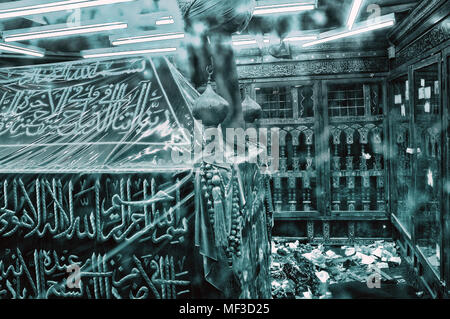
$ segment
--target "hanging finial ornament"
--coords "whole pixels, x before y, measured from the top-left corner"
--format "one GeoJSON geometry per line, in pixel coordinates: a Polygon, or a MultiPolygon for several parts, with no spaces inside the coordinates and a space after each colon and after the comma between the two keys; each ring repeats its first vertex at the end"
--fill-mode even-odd
{"type": "Polygon", "coordinates": [[[202,121],[202,124],[207,127],[216,127],[225,120],[228,113],[229,108],[229,104],[226,100],[216,93],[212,87],[211,83],[212,71],[212,66],[208,66],[207,71],[209,76],[208,79],[208,83],[206,89],[202,95],[194,102],[193,109],[193,115],[195,119],[202,121]]]}
{"type": "Polygon", "coordinates": [[[243,101],[242,104],[242,108],[243,112],[244,120],[249,123],[252,123],[257,119],[261,118],[262,113],[262,109],[260,105],[248,95],[247,95],[243,101]]]}

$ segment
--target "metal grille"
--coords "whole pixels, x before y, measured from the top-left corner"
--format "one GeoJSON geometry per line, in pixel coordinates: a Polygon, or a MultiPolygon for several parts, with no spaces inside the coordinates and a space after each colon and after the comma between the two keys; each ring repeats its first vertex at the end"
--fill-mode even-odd
{"type": "Polygon", "coordinates": [[[257,102],[261,105],[263,112],[263,118],[293,118],[293,109],[292,98],[290,90],[290,87],[269,87],[267,88],[256,88],[256,98],[257,102]]]}
{"type": "Polygon", "coordinates": [[[365,114],[364,96],[363,85],[361,84],[355,84],[351,85],[332,85],[329,87],[328,96],[329,116],[333,117],[352,116],[364,116],[365,114]]]}

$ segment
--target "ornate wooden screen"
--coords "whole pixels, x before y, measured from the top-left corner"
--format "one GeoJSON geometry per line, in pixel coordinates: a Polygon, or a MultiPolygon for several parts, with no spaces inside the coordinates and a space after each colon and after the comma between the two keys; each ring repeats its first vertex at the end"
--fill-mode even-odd
{"type": "Polygon", "coordinates": [[[264,118],[262,122],[270,126],[273,120],[278,121],[274,125],[280,127],[279,138],[279,170],[273,179],[273,199],[276,211],[297,214],[317,212],[317,203],[316,188],[317,184],[316,155],[315,102],[317,94],[313,85],[309,84],[297,83],[292,85],[269,84],[259,85],[255,88],[256,101],[261,105],[264,113],[264,118]],[[285,110],[292,110],[284,113],[286,116],[280,118],[279,113],[265,112],[265,106],[271,98],[267,96],[266,92],[284,92],[283,104],[285,110]]]}
{"type": "Polygon", "coordinates": [[[379,220],[381,229],[376,231],[380,238],[385,236],[383,221],[387,221],[385,154],[387,150],[385,143],[386,130],[384,113],[385,109],[385,92],[382,79],[339,80],[335,81],[327,80],[299,81],[279,79],[273,79],[250,84],[243,84],[244,90],[253,95],[260,106],[270,104],[266,92],[289,92],[289,97],[283,97],[283,101],[291,101],[289,105],[283,104],[284,109],[292,110],[292,117],[282,117],[267,111],[257,125],[264,127],[279,127],[279,171],[273,175],[273,199],[275,212],[275,219],[305,221],[304,226],[293,226],[296,230],[288,233],[294,236],[304,237],[310,240],[328,240],[332,237],[340,236],[352,240],[358,231],[365,232],[369,226],[364,221],[379,220]],[[332,220],[341,222],[330,224],[332,220]]]}
{"type": "Polygon", "coordinates": [[[372,84],[356,83],[352,84],[328,84],[328,100],[329,120],[330,142],[329,141],[331,159],[330,163],[331,181],[331,213],[336,214],[355,212],[385,212],[384,179],[383,130],[382,119],[382,100],[381,87],[380,83],[372,84]]]}

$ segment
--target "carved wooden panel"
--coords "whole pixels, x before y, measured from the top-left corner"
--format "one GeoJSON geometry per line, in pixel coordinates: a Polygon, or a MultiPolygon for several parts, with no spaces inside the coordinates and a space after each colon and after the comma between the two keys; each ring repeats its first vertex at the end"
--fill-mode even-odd
{"type": "Polygon", "coordinates": [[[256,64],[238,65],[238,75],[240,79],[258,78],[279,77],[310,75],[328,75],[335,74],[358,73],[375,73],[388,71],[388,63],[387,58],[381,58],[359,58],[347,59],[325,60],[299,61],[282,62],[272,63],[256,64]]]}
{"type": "Polygon", "coordinates": [[[447,19],[436,25],[430,30],[398,52],[396,54],[396,58],[392,66],[393,69],[414,59],[424,54],[429,50],[434,48],[441,44],[450,39],[450,30],[448,18],[447,19]]]}
{"type": "Polygon", "coordinates": [[[280,131],[280,160],[279,171],[274,178],[274,190],[276,211],[303,211],[305,212],[317,210],[317,200],[315,192],[317,184],[317,174],[315,164],[315,157],[316,153],[315,146],[315,135],[313,126],[302,125],[295,127],[283,127],[280,131]]]}
{"type": "Polygon", "coordinates": [[[331,161],[330,165],[331,175],[331,208],[332,212],[344,212],[361,211],[365,212],[378,211],[384,211],[384,171],[383,154],[380,152],[382,140],[382,133],[381,126],[375,124],[369,123],[367,124],[350,124],[330,125],[330,143],[331,161]]]}

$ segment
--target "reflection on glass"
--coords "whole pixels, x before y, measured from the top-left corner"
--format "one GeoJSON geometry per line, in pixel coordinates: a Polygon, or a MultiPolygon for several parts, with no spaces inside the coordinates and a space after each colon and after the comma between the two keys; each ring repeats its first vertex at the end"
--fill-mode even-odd
{"type": "Polygon", "coordinates": [[[419,248],[432,267],[439,273],[440,265],[440,236],[441,184],[442,182],[440,169],[441,165],[441,150],[440,91],[440,86],[438,74],[438,64],[433,65],[417,70],[414,75],[415,116],[416,128],[415,136],[417,151],[417,156],[415,173],[417,193],[415,197],[415,216],[416,242],[419,248]]]}
{"type": "Polygon", "coordinates": [[[392,159],[391,163],[392,181],[392,191],[394,203],[394,215],[405,230],[410,236],[413,227],[412,216],[413,208],[410,204],[412,195],[413,180],[411,162],[411,153],[410,148],[413,143],[411,143],[410,117],[409,100],[409,85],[408,78],[406,75],[396,79],[391,82],[390,106],[390,117],[394,125],[392,126],[393,136],[391,143],[391,149],[392,159]]]}

